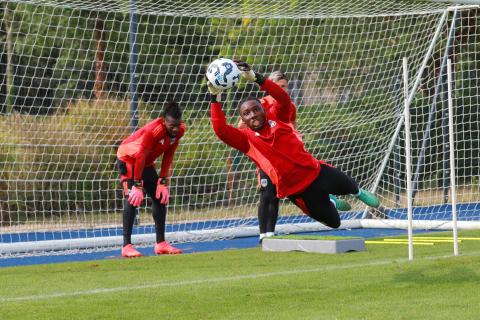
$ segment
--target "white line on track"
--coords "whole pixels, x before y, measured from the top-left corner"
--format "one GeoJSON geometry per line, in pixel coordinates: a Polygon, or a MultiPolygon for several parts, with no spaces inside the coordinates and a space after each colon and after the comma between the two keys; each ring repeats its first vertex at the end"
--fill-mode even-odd
{"type": "MultiPolygon", "coordinates": [[[[342,270],[354,268],[385,265],[397,262],[408,262],[408,259],[391,259],[389,260],[382,260],[363,263],[321,266],[316,268],[306,269],[297,269],[266,273],[258,273],[226,277],[192,280],[153,283],[149,284],[133,286],[124,286],[108,288],[101,288],[88,290],[69,292],[62,292],[39,295],[32,295],[12,297],[0,297],[0,303],[28,301],[45,300],[57,298],[74,297],[79,296],[109,293],[113,293],[136,290],[151,289],[165,287],[175,287],[201,284],[220,283],[233,281],[263,278],[278,276],[300,274],[336,270],[342,270]]],[[[443,255],[417,259],[419,260],[423,259],[433,260],[447,258],[456,258],[451,255],[443,255]]],[[[480,252],[472,252],[465,254],[460,256],[475,256],[480,255],[480,252]]]]}

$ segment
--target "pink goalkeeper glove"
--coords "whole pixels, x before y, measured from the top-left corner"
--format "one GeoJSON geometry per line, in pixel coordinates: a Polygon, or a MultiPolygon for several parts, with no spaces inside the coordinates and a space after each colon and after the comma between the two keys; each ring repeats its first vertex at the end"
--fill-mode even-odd
{"type": "Polygon", "coordinates": [[[136,207],[140,206],[143,201],[144,197],[143,191],[141,187],[139,187],[133,186],[130,191],[128,200],[131,205],[136,207]]]}
{"type": "Polygon", "coordinates": [[[169,201],[169,190],[167,186],[162,183],[164,179],[158,179],[156,191],[156,198],[159,199],[161,204],[168,205],[169,201]]]}

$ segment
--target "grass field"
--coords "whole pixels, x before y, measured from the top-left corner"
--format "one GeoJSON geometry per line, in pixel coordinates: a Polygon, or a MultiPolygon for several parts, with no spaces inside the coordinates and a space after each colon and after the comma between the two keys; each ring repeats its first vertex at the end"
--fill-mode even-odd
{"type": "MultiPolygon", "coordinates": [[[[407,246],[399,244],[367,245],[367,251],[334,255],[313,254],[296,252],[288,253],[265,253],[259,248],[172,256],[150,257],[133,260],[118,259],[76,263],[43,265],[0,269],[0,319],[193,319],[429,319],[478,319],[480,307],[480,241],[463,241],[460,245],[461,256],[452,257],[452,243],[437,243],[432,246],[414,246],[415,261],[407,261],[407,246]]],[[[479,237],[480,231],[459,232],[461,236],[479,237]]]]}

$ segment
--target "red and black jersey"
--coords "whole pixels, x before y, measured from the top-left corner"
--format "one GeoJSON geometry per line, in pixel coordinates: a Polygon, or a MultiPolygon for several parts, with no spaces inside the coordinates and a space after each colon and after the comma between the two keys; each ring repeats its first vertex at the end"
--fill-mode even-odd
{"type": "Polygon", "coordinates": [[[215,102],[211,104],[211,119],[213,128],[216,134],[222,141],[244,153],[252,160],[266,173],[277,187],[277,196],[281,198],[299,193],[309,186],[318,175],[320,171],[320,165],[318,160],[305,150],[304,144],[290,122],[290,107],[292,103],[288,93],[268,78],[260,87],[274,98],[279,103],[266,111],[266,122],[263,128],[257,132],[247,128],[238,129],[227,124],[225,116],[221,108],[221,103],[215,102]]]}
{"type": "Polygon", "coordinates": [[[150,122],[135,132],[123,141],[119,147],[117,153],[117,158],[134,166],[134,180],[141,180],[144,167],[154,166],[154,161],[163,153],[163,157],[159,175],[161,177],[167,177],[173,161],[174,154],[181,138],[185,134],[186,127],[184,123],[181,124],[179,132],[175,138],[171,138],[168,133],[165,126],[164,118],[159,118],[150,122]]]}

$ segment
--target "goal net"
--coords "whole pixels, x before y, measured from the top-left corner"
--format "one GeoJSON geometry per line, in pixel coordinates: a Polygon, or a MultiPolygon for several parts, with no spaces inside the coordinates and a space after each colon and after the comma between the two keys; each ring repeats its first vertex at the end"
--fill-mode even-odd
{"type": "MultiPolygon", "coordinates": [[[[165,101],[175,99],[183,109],[187,130],[175,157],[167,219],[167,239],[178,242],[221,239],[258,233],[256,214],[258,195],[254,164],[215,138],[209,120],[209,106],[204,77],[206,65],[219,56],[246,60],[258,71],[266,75],[279,69],[288,75],[291,96],[297,108],[297,126],[310,152],[340,168],[356,179],[361,187],[375,191],[383,204],[379,210],[370,211],[352,198],[353,211],[342,214],[343,226],[359,226],[368,221],[377,226],[392,226],[406,218],[404,151],[402,108],[404,103],[401,64],[403,56],[409,58],[414,166],[418,166],[416,179],[414,219],[431,223],[432,228],[452,218],[448,202],[448,170],[445,57],[451,58],[454,66],[454,91],[459,220],[473,226],[479,219],[479,121],[477,80],[479,76],[478,43],[478,9],[474,7],[447,8],[447,4],[417,1],[319,1],[311,0],[177,1],[19,0],[1,2],[0,129],[0,256],[34,251],[51,253],[63,249],[95,249],[117,246],[121,243],[122,194],[115,162],[116,147],[132,131],[132,108],[136,108],[139,126],[159,116],[165,101]]],[[[323,228],[284,200],[278,230],[282,232],[304,231],[323,228]]],[[[150,245],[154,239],[149,199],[140,210],[134,238],[135,243],[150,245]]],[[[243,84],[228,93],[225,110],[232,125],[237,122],[236,105],[248,92],[263,96],[254,86],[243,84]]]]}

